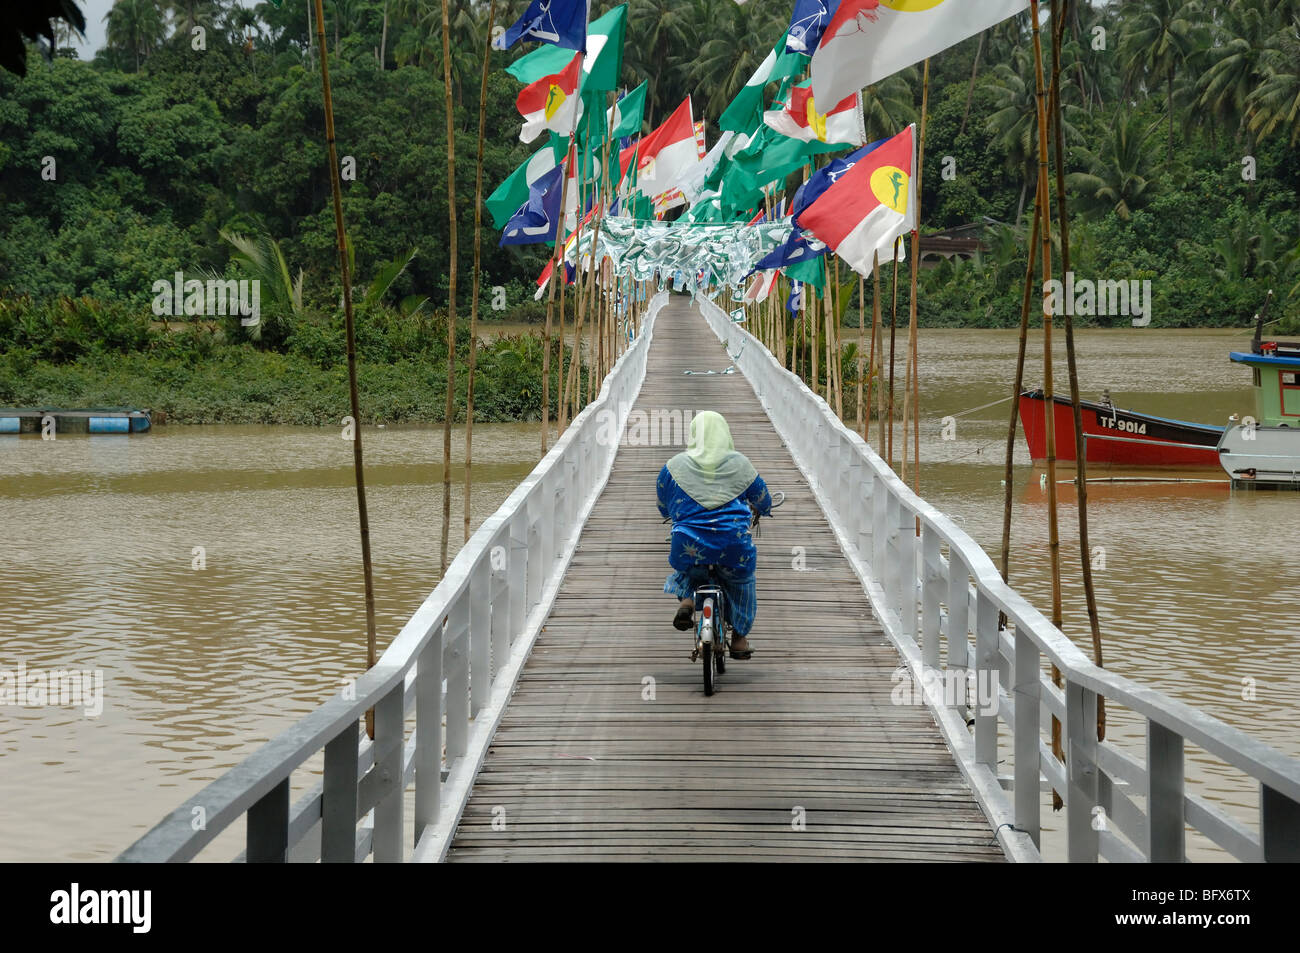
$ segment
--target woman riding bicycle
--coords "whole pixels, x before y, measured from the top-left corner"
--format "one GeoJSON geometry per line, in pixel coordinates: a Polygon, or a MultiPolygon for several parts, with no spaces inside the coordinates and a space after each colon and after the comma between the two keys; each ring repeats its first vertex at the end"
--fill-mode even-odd
{"type": "Polygon", "coordinates": [[[717,412],[705,411],[693,417],[686,451],[671,458],[659,474],[657,485],[658,507],[662,516],[673,519],[669,564],[676,571],[668,576],[663,591],[680,599],[673,626],[684,631],[693,627],[694,589],[708,580],[708,566],[716,567],[713,577],[724,590],[727,619],[733,630],[732,658],[748,658],[752,652],[747,636],[756,615],[756,551],[750,531],[751,507],[761,516],[770,516],[772,501],[765,484],[747,457],[736,451],[726,420],[717,412]]]}

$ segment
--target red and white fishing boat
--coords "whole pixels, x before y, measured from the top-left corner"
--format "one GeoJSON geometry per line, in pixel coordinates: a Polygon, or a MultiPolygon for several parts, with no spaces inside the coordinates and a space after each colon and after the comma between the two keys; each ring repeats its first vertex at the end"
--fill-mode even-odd
{"type": "MultiPolygon", "coordinates": [[[[1220,469],[1218,443],[1224,432],[1222,427],[1167,418],[1114,407],[1107,393],[1100,402],[1080,400],[1087,464],[1123,468],[1220,469]]],[[[1036,463],[1046,461],[1046,404],[1042,390],[1023,392],[1019,399],[1019,412],[1032,459],[1036,463]]],[[[1072,404],[1067,396],[1054,395],[1053,399],[1057,462],[1072,464],[1076,461],[1072,404]]]]}

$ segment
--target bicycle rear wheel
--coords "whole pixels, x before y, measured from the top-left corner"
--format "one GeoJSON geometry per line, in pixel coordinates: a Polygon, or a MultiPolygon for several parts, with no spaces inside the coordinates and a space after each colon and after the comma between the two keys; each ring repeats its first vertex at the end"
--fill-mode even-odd
{"type": "Polygon", "coordinates": [[[712,640],[705,642],[702,649],[702,657],[704,688],[705,696],[711,696],[715,693],[717,664],[720,654],[715,652],[712,640]]]}

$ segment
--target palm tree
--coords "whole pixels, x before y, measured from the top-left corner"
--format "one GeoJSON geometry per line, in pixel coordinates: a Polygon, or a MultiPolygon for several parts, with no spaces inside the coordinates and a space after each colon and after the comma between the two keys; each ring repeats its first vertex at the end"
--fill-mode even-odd
{"type": "Polygon", "coordinates": [[[1101,151],[1096,153],[1081,147],[1077,150],[1090,171],[1072,173],[1066,176],[1067,185],[1081,194],[1085,205],[1097,210],[1112,210],[1121,220],[1128,221],[1133,212],[1149,202],[1156,188],[1152,176],[1156,162],[1149,142],[1159,123],[1144,129],[1142,120],[1135,112],[1116,117],[1110,139],[1101,151]]]}
{"type": "Polygon", "coordinates": [[[1199,0],[1142,0],[1123,7],[1123,32],[1120,45],[1120,55],[1130,92],[1141,86],[1149,90],[1162,83],[1166,90],[1166,108],[1168,120],[1168,158],[1172,158],[1174,143],[1174,98],[1175,82],[1180,69],[1198,52],[1208,48],[1208,39],[1203,25],[1205,17],[1199,0]]]}
{"type": "Polygon", "coordinates": [[[1199,114],[1213,118],[1218,124],[1231,128],[1238,137],[1245,131],[1249,95],[1259,84],[1261,59],[1264,55],[1266,42],[1281,26],[1275,0],[1242,0],[1219,11],[1211,27],[1213,43],[1207,54],[1208,68],[1200,76],[1195,85],[1199,94],[1195,104],[1205,110],[1199,114]]]}
{"type": "Polygon", "coordinates": [[[1289,144],[1294,147],[1300,140],[1300,14],[1293,14],[1290,22],[1269,40],[1260,60],[1261,82],[1247,97],[1248,130],[1263,139],[1276,131],[1289,132],[1289,144]]]}
{"type": "Polygon", "coordinates": [[[1005,157],[1007,171],[1023,181],[1017,208],[1016,222],[1022,217],[1026,199],[1031,183],[1036,180],[1038,167],[1035,134],[1037,109],[1035,87],[1023,78],[1034,74],[1029,52],[1022,45],[1011,52],[1011,65],[1000,63],[992,72],[992,91],[996,108],[986,122],[986,130],[1005,157]]]}
{"type": "Polygon", "coordinates": [[[134,70],[138,71],[143,60],[160,45],[167,32],[163,12],[157,0],[117,0],[105,16],[107,46],[111,49],[131,54],[134,59],[134,70]]]}
{"type": "Polygon", "coordinates": [[[916,121],[918,112],[915,106],[914,87],[919,82],[915,67],[909,67],[882,80],[862,91],[866,137],[868,142],[896,134],[909,123],[916,121]]]}

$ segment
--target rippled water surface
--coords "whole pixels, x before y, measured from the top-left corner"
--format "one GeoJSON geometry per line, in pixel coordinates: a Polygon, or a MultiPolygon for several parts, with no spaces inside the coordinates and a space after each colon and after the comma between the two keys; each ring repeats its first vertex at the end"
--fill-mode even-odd
{"type": "MultiPolygon", "coordinates": [[[[364,669],[364,616],[350,445],[333,429],[232,427],[165,427],[133,437],[0,438],[0,585],[4,624],[0,670],[98,669],[104,673],[104,712],[93,718],[73,707],[0,708],[0,860],[109,860],[180,803],[364,669]],[[202,547],[207,568],[194,569],[195,547],[202,547]]],[[[1300,495],[1236,492],[1216,483],[1105,484],[1090,486],[1092,544],[1105,550],[1097,582],[1107,666],[1204,710],[1293,756],[1300,756],[1297,583],[1284,526],[1295,519],[1300,495]]],[[[942,440],[940,419],[1006,397],[1014,370],[1015,337],[1004,331],[929,331],[922,336],[922,494],[995,556],[1000,542],[1007,403],[957,418],[956,440],[942,440]]],[[[435,428],[364,431],[381,651],[438,580],[441,503],[441,432],[435,428]]],[[[1079,336],[1084,397],[1108,388],[1118,405],[1215,424],[1252,409],[1248,372],[1228,363],[1227,350],[1246,347],[1249,332],[1090,331],[1079,336]]],[[[1045,494],[1018,435],[1011,582],[1044,611],[1050,609],[1045,494]]],[[[478,425],[475,430],[473,525],[490,515],[537,461],[537,425],[478,425]]],[[[1191,786],[1253,825],[1257,788],[1214,759],[1189,749],[1191,786]]],[[[1080,585],[1073,487],[1061,486],[1061,525],[1065,631],[1090,652],[1080,585]]],[[[456,431],[452,497],[452,551],[462,536],[463,433],[456,431]]],[[[1143,725],[1114,711],[1109,736],[1141,753],[1143,725]]],[[[1041,336],[1034,337],[1027,387],[1041,381],[1041,336]]],[[[1059,828],[1063,820],[1044,811],[1044,826],[1059,828]]],[[[1059,390],[1067,382],[1063,357],[1056,373],[1059,390]]]]}

